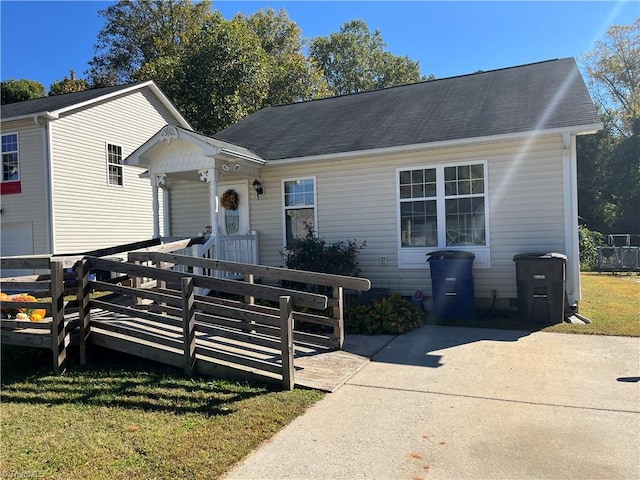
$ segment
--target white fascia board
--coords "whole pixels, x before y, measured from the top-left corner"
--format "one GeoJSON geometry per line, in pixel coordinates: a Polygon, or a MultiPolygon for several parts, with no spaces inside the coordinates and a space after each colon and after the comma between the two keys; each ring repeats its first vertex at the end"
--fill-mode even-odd
{"type": "Polygon", "coordinates": [[[511,133],[500,135],[467,138],[419,144],[414,144],[381,148],[312,156],[281,159],[268,161],[267,165],[281,165],[302,163],[306,164],[320,162],[366,156],[379,156],[399,153],[460,147],[464,146],[522,140],[558,135],[569,133],[575,135],[582,135],[595,133],[603,128],[603,123],[577,126],[569,128],[562,128],[511,133]]]}
{"type": "Polygon", "coordinates": [[[233,157],[253,163],[258,164],[256,165],[262,166],[268,162],[258,156],[254,156],[241,152],[239,152],[229,148],[219,147],[221,153],[231,157],[233,157]]]}
{"type": "Polygon", "coordinates": [[[18,116],[14,117],[4,118],[0,121],[3,123],[13,121],[17,121],[29,119],[33,119],[36,124],[38,124],[38,119],[42,118],[46,120],[54,120],[60,118],[56,111],[52,112],[46,111],[41,111],[43,112],[32,113],[18,116]]]}

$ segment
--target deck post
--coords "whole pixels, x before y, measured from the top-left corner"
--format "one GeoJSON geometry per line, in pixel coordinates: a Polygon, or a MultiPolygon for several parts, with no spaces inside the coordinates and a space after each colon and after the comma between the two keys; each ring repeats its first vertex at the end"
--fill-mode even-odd
{"type": "Polygon", "coordinates": [[[292,300],[290,296],[282,296],[279,298],[280,316],[281,344],[281,351],[283,378],[282,383],[285,390],[293,390],[295,385],[294,372],[294,357],[293,334],[292,300]]]}
{"type": "Polygon", "coordinates": [[[334,326],[334,335],[338,342],[338,349],[341,350],[343,349],[344,339],[344,290],[342,286],[332,286],[333,293],[333,297],[338,303],[338,307],[333,307],[333,315],[338,321],[337,325],[334,326]]]}
{"type": "Polygon", "coordinates": [[[182,299],[183,329],[184,368],[186,376],[191,377],[195,369],[196,359],[195,313],[194,288],[192,277],[184,277],[181,279],[182,299]]]}
{"type": "Polygon", "coordinates": [[[89,275],[90,273],[89,262],[86,258],[79,261],[77,265],[77,270],[78,290],[77,297],[79,312],[79,342],[80,361],[81,365],[86,365],[90,360],[90,345],[89,341],[90,331],[90,290],[89,275]]]}
{"type": "MultiPolygon", "coordinates": [[[[245,273],[244,276],[244,281],[252,285],[255,283],[255,278],[254,274],[250,273],[245,273]]],[[[250,305],[254,305],[255,303],[255,297],[253,296],[245,296],[245,303],[249,304],[250,305]]]]}
{"type": "Polygon", "coordinates": [[[63,263],[58,261],[50,261],[51,283],[52,311],[51,338],[52,340],[52,349],[55,374],[62,374],[66,369],[66,362],[67,358],[66,353],[67,339],[64,312],[64,276],[63,263]]]}

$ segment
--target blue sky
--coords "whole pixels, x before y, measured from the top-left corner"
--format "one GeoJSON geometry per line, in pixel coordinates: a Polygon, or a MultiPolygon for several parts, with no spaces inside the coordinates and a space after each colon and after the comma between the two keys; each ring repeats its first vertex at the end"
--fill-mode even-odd
{"type": "MultiPolygon", "coordinates": [[[[248,15],[270,7],[277,10],[284,8],[301,29],[305,39],[337,32],[344,22],[355,19],[363,19],[371,30],[379,29],[390,51],[397,55],[405,55],[420,62],[422,73],[440,78],[570,56],[577,57],[589,51],[612,24],[632,24],[640,15],[640,1],[540,1],[534,2],[476,1],[218,1],[213,4],[228,19],[238,11],[248,15]]],[[[82,78],[94,53],[93,47],[104,20],[97,13],[113,2],[91,1],[14,1],[0,0],[1,54],[0,79],[25,78],[38,81],[48,89],[51,83],[64,77],[73,69],[82,78]]]]}

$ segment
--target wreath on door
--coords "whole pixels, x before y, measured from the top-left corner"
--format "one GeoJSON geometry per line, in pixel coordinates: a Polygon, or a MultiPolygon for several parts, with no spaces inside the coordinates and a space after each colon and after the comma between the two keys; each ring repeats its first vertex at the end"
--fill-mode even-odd
{"type": "Polygon", "coordinates": [[[234,189],[229,189],[223,193],[221,199],[221,203],[223,207],[227,210],[238,210],[239,200],[238,194],[234,189]]]}

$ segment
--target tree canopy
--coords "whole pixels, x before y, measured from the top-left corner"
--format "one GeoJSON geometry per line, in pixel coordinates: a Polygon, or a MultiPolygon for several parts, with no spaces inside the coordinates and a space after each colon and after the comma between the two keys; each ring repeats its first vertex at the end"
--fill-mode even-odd
{"type": "Polygon", "coordinates": [[[595,135],[578,138],[578,195],[579,213],[583,221],[590,229],[604,233],[640,233],[640,216],[637,211],[640,201],[640,19],[631,25],[614,25],[608,31],[603,41],[597,42],[594,49],[583,56],[581,60],[592,95],[601,112],[605,128],[595,135]]]}
{"type": "Polygon", "coordinates": [[[48,94],[50,96],[68,93],[78,92],[87,90],[90,87],[86,79],[80,79],[76,78],[75,71],[70,69],[70,73],[69,77],[65,77],[61,80],[54,82],[50,87],[48,94]]]}
{"type": "Polygon", "coordinates": [[[340,95],[384,88],[401,84],[413,83],[427,78],[421,76],[419,62],[411,60],[406,56],[396,56],[385,50],[386,45],[379,30],[371,32],[365,22],[361,20],[354,20],[345,23],[337,33],[333,33],[327,37],[318,37],[312,40],[310,46],[310,57],[318,63],[334,93],[340,95]]]}
{"type": "Polygon", "coordinates": [[[607,32],[603,40],[596,42],[594,49],[583,56],[581,60],[583,68],[586,72],[591,93],[604,114],[614,133],[626,137],[640,134],[640,127],[638,123],[640,118],[640,18],[630,25],[613,25],[607,32]]]}
{"type": "Polygon", "coordinates": [[[322,73],[313,61],[304,54],[305,42],[302,37],[302,32],[295,22],[290,19],[283,8],[276,13],[272,8],[265,11],[261,10],[248,17],[239,14],[235,17],[235,21],[244,21],[247,25],[257,36],[264,52],[268,59],[268,93],[264,101],[264,105],[273,105],[293,102],[327,96],[331,94],[328,84],[322,73]]]}
{"type": "Polygon", "coordinates": [[[182,55],[189,46],[190,42],[213,17],[210,0],[195,2],[187,0],[144,0],[140,1],[122,0],[99,12],[105,19],[105,25],[98,35],[95,47],[97,53],[89,63],[89,81],[94,86],[104,86],[128,83],[139,80],[148,80],[154,73],[158,73],[157,64],[165,64],[182,55]]]}
{"type": "Polygon", "coordinates": [[[36,81],[25,79],[8,79],[8,80],[0,83],[1,100],[0,103],[3,105],[38,98],[45,96],[45,86],[36,81]]]}
{"type": "Polygon", "coordinates": [[[213,133],[237,121],[261,107],[268,92],[267,59],[261,47],[259,38],[239,20],[226,21],[218,13],[213,20],[201,31],[192,48],[185,52],[174,71],[173,86],[169,86],[169,91],[175,99],[177,105],[198,130],[207,133],[213,133]]]}

